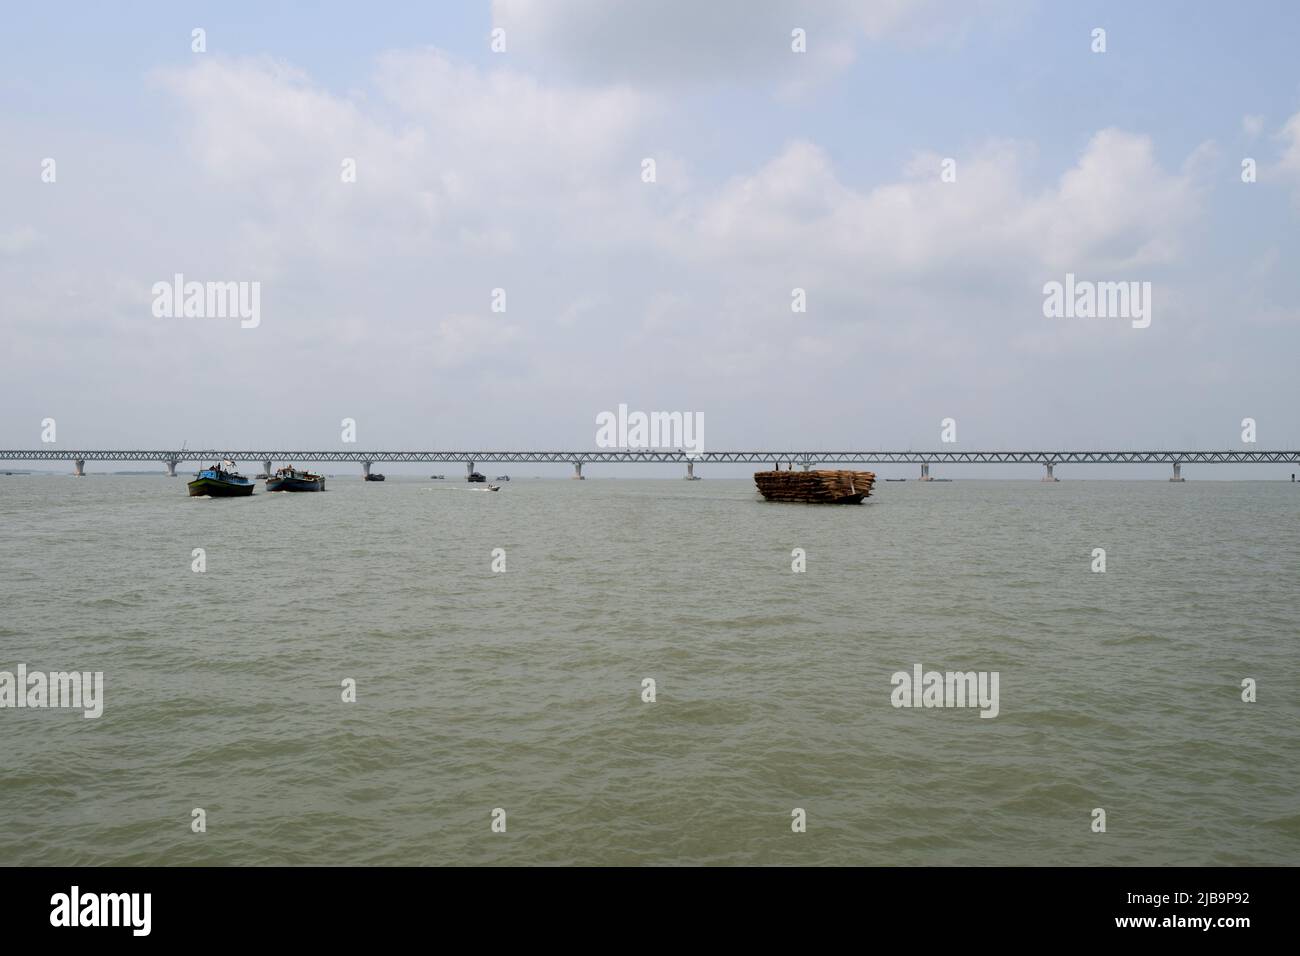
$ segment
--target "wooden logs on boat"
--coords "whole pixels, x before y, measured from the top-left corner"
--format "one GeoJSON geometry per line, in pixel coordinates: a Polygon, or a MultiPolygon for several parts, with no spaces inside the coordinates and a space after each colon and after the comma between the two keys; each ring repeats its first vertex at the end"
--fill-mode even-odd
{"type": "Polygon", "coordinates": [[[870,494],[875,478],[874,472],[839,470],[784,471],[758,471],[753,477],[759,491],[766,500],[817,503],[858,504],[870,494]]]}

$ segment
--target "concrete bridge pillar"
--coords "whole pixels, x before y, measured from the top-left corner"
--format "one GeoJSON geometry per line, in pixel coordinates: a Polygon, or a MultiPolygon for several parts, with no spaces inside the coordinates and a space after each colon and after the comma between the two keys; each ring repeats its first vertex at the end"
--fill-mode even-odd
{"type": "Polygon", "coordinates": [[[1173,475],[1169,480],[1172,482],[1183,482],[1186,480],[1181,477],[1181,462],[1173,462],[1173,475]]]}
{"type": "Polygon", "coordinates": [[[176,468],[178,461],[173,459],[165,462],[167,469],[167,473],[169,477],[176,477],[176,468]]]}
{"type": "Polygon", "coordinates": [[[687,461],[687,468],[686,479],[690,480],[694,479],[694,461],[687,461]]]}
{"type": "Polygon", "coordinates": [[[921,475],[919,480],[924,481],[928,481],[932,480],[929,473],[929,463],[921,463],[921,475]]]}
{"type": "Polygon", "coordinates": [[[269,476],[272,474],[272,468],[273,462],[270,460],[265,460],[263,463],[263,473],[269,476]]]}
{"type": "Polygon", "coordinates": [[[467,481],[474,472],[475,470],[475,461],[467,461],[466,463],[467,481]]]}
{"type": "Polygon", "coordinates": [[[815,463],[811,462],[805,461],[800,464],[805,472],[809,471],[815,463]]]}
{"type": "Polygon", "coordinates": [[[1060,480],[1055,478],[1053,472],[1054,462],[1046,462],[1045,465],[1046,471],[1045,475],[1041,480],[1044,482],[1056,482],[1060,480]]]}
{"type": "Polygon", "coordinates": [[[371,461],[362,461],[363,473],[363,479],[369,477],[371,472],[371,461]]]}
{"type": "Polygon", "coordinates": [[[81,459],[74,459],[74,474],[77,476],[84,476],[84,469],[85,461],[81,459]]]}
{"type": "Polygon", "coordinates": [[[582,473],[582,461],[573,461],[574,469],[574,473],[571,477],[575,480],[584,480],[584,477],[582,473]]]}

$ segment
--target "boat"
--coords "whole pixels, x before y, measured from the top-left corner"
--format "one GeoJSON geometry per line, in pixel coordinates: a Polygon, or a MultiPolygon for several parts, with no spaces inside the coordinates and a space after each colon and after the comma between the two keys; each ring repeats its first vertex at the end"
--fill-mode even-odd
{"type": "Polygon", "coordinates": [[[440,475],[430,475],[431,480],[445,480],[445,475],[438,474],[440,475]]]}
{"type": "Polygon", "coordinates": [[[486,476],[476,471],[473,471],[467,477],[467,481],[474,483],[482,483],[487,481],[486,476]]]}
{"type": "Polygon", "coordinates": [[[501,490],[501,486],[494,484],[489,484],[486,486],[486,490],[495,492],[501,490]]]}
{"type": "Polygon", "coordinates": [[[381,482],[385,481],[385,476],[380,473],[368,473],[364,475],[364,481],[381,482]]]}
{"type": "Polygon", "coordinates": [[[234,471],[234,463],[227,459],[220,464],[196,473],[196,478],[187,484],[188,494],[193,496],[228,497],[253,495],[254,482],[234,471]]]}
{"type": "Polygon", "coordinates": [[[511,480],[509,475],[503,475],[501,476],[497,476],[495,480],[499,482],[507,482],[511,480]]]}
{"type": "Polygon", "coordinates": [[[291,466],[278,469],[273,476],[267,479],[266,488],[267,492],[312,492],[325,490],[325,480],[323,476],[300,470],[291,466]]]}
{"type": "Polygon", "coordinates": [[[760,493],[769,501],[781,501],[838,504],[857,504],[870,495],[875,479],[875,474],[871,472],[840,470],[778,471],[755,472],[754,479],[760,493]]]}
{"type": "Polygon", "coordinates": [[[902,478],[894,478],[890,479],[883,479],[887,482],[904,482],[908,479],[902,478]]]}

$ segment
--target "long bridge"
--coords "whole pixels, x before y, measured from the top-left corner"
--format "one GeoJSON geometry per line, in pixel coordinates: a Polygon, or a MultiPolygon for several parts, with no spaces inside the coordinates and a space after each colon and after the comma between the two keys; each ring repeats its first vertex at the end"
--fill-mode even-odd
{"type": "Polygon", "coordinates": [[[269,474],[275,462],[357,462],[366,476],[374,462],[436,462],[463,463],[470,474],[479,462],[572,463],[575,478],[581,478],[584,463],[680,463],[686,465],[686,477],[693,478],[695,464],[749,463],[768,464],[774,469],[798,465],[806,470],[820,464],[920,464],[920,480],[932,480],[929,471],[931,464],[1041,464],[1045,469],[1044,481],[1054,481],[1055,464],[1170,464],[1173,470],[1171,481],[1182,481],[1182,464],[1300,463],[1300,451],[1211,450],[1035,451],[720,451],[691,453],[680,449],[623,449],[588,451],[472,450],[463,451],[265,450],[125,450],[121,449],[69,450],[50,448],[0,451],[0,461],[71,461],[76,475],[83,475],[86,461],[158,462],[165,465],[172,477],[181,462],[242,461],[260,462],[269,474]]]}

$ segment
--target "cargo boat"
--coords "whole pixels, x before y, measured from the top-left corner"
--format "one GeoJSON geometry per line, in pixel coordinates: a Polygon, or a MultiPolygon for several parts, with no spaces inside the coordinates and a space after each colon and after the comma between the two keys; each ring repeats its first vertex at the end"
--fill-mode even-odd
{"type": "Polygon", "coordinates": [[[483,483],[487,481],[486,476],[476,471],[473,471],[467,477],[467,481],[473,483],[483,483]]]}
{"type": "Polygon", "coordinates": [[[187,484],[189,496],[229,497],[252,495],[254,487],[254,482],[234,471],[234,463],[226,459],[219,465],[198,472],[195,478],[187,484]]]}
{"type": "Polygon", "coordinates": [[[836,504],[857,504],[870,495],[876,474],[869,472],[843,470],[783,471],[755,472],[754,479],[760,493],[769,501],[781,501],[836,504]]]}
{"type": "Polygon", "coordinates": [[[325,480],[323,476],[304,471],[298,470],[290,466],[278,469],[273,476],[267,479],[265,489],[269,492],[310,492],[323,491],[325,487],[325,480]]]}

